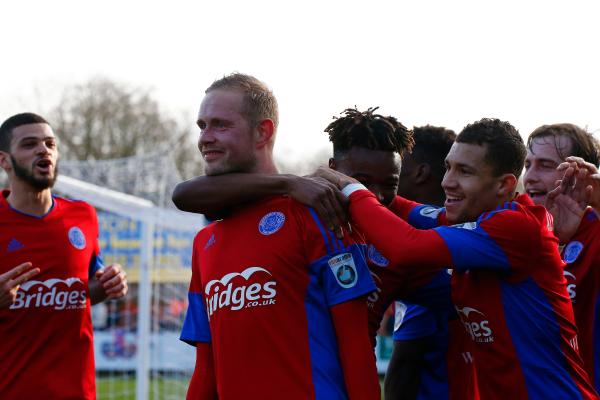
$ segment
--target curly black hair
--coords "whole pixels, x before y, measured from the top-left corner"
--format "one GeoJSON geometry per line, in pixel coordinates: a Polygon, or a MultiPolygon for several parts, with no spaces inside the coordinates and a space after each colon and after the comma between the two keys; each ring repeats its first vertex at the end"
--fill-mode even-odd
{"type": "Polygon", "coordinates": [[[466,126],[457,137],[455,141],[458,143],[462,143],[482,145],[487,145],[485,160],[493,167],[495,176],[499,176],[506,173],[510,173],[514,175],[518,178],[523,170],[526,153],[526,148],[523,140],[517,129],[508,122],[490,118],[482,118],[482,119],[466,126]]]}
{"type": "Polygon", "coordinates": [[[346,109],[341,113],[342,117],[334,117],[334,121],[329,124],[325,130],[329,135],[329,139],[333,145],[334,157],[338,158],[355,146],[366,148],[372,150],[380,150],[397,152],[401,154],[412,151],[414,141],[412,131],[408,129],[394,117],[390,116],[384,116],[374,113],[379,107],[369,108],[361,113],[356,107],[346,109]]]}

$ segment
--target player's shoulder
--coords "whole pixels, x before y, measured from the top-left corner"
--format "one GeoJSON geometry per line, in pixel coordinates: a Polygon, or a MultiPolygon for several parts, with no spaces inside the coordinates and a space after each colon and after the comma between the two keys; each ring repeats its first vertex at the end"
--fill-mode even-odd
{"type": "Polygon", "coordinates": [[[212,221],[207,225],[203,227],[200,231],[198,231],[194,238],[193,243],[193,247],[196,248],[196,246],[202,243],[204,244],[214,233],[214,230],[215,226],[220,222],[218,221],[212,221]]]}
{"type": "Polygon", "coordinates": [[[520,196],[514,200],[500,204],[496,209],[482,213],[478,219],[479,224],[499,223],[515,227],[532,226],[552,226],[552,217],[543,206],[539,206],[527,201],[528,197],[524,198],[520,196]]]}
{"type": "Polygon", "coordinates": [[[52,195],[53,199],[57,206],[65,210],[78,210],[87,211],[95,214],[95,208],[90,204],[82,200],[76,199],[67,198],[55,195],[52,195]]]}

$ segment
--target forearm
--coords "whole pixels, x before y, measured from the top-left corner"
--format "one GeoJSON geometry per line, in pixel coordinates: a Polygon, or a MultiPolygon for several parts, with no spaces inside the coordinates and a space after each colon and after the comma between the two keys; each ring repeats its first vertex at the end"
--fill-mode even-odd
{"type": "Polygon", "coordinates": [[[350,197],[350,212],[353,222],[357,225],[360,232],[389,260],[391,264],[409,268],[417,266],[421,268],[428,268],[434,270],[446,268],[452,264],[451,254],[443,239],[434,230],[421,230],[414,228],[380,204],[374,196],[364,189],[353,193],[350,197]]]}
{"type": "Polygon", "coordinates": [[[379,400],[381,395],[375,359],[368,332],[367,308],[365,299],[361,297],[332,307],[331,312],[338,342],[338,348],[348,395],[350,400],[379,400]]]}
{"type": "Polygon", "coordinates": [[[212,352],[212,347],[210,343],[203,343],[201,342],[196,344],[196,362],[194,371],[190,381],[186,398],[188,400],[214,400],[218,399],[212,352]]]}
{"type": "Polygon", "coordinates": [[[420,377],[426,349],[427,339],[416,339],[412,340],[395,341],[394,348],[386,374],[384,384],[385,400],[416,399],[420,383],[420,377]]]}
{"type": "Polygon", "coordinates": [[[199,213],[210,215],[216,215],[225,210],[243,203],[255,201],[271,195],[286,194],[289,190],[288,185],[291,175],[277,174],[260,174],[232,173],[215,176],[200,176],[180,183],[176,186],[172,196],[173,203],[180,209],[184,211],[199,213]]]}

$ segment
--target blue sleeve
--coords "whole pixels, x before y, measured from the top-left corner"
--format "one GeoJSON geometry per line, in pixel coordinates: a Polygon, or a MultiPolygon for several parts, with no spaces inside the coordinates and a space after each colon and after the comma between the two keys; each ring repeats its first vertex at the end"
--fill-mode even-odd
{"type": "Polygon", "coordinates": [[[478,221],[457,225],[440,227],[435,229],[445,242],[452,256],[453,268],[462,271],[470,269],[494,269],[504,271],[508,271],[510,267],[506,253],[490,235],[482,227],[478,221]]]}
{"type": "Polygon", "coordinates": [[[438,207],[426,205],[420,205],[415,207],[410,211],[407,222],[414,227],[420,229],[431,229],[440,226],[439,217],[441,214],[445,214],[445,208],[438,207]]]}
{"type": "Polygon", "coordinates": [[[426,308],[421,306],[405,302],[397,301],[395,305],[395,314],[394,331],[393,336],[394,340],[409,340],[421,338],[429,336],[435,333],[437,329],[437,322],[434,314],[426,308]]]}
{"type": "Polygon", "coordinates": [[[179,340],[181,340],[193,346],[198,342],[202,342],[211,343],[211,337],[208,316],[206,310],[203,293],[188,292],[188,298],[189,304],[179,340]]]}
{"type": "Polygon", "coordinates": [[[362,250],[358,244],[353,244],[334,253],[324,256],[312,263],[310,266],[311,273],[320,278],[324,290],[327,303],[329,307],[345,302],[372,292],[376,289],[366,262],[362,250]]]}
{"type": "Polygon", "coordinates": [[[104,268],[104,264],[102,258],[100,254],[96,255],[94,255],[90,261],[88,276],[90,278],[94,277],[96,272],[101,269],[104,268]]]}

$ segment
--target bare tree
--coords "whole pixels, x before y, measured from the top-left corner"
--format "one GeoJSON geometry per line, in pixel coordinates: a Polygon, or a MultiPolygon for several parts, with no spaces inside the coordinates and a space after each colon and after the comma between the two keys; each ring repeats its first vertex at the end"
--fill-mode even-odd
{"type": "Polygon", "coordinates": [[[159,151],[172,152],[179,171],[184,177],[201,172],[201,164],[192,155],[195,147],[189,133],[189,125],[179,123],[160,107],[157,101],[153,99],[148,89],[128,86],[105,78],[95,78],[87,82],[66,88],[59,102],[50,112],[50,118],[56,131],[60,132],[61,152],[65,160],[98,160],[120,158],[142,155],[159,151]]]}

